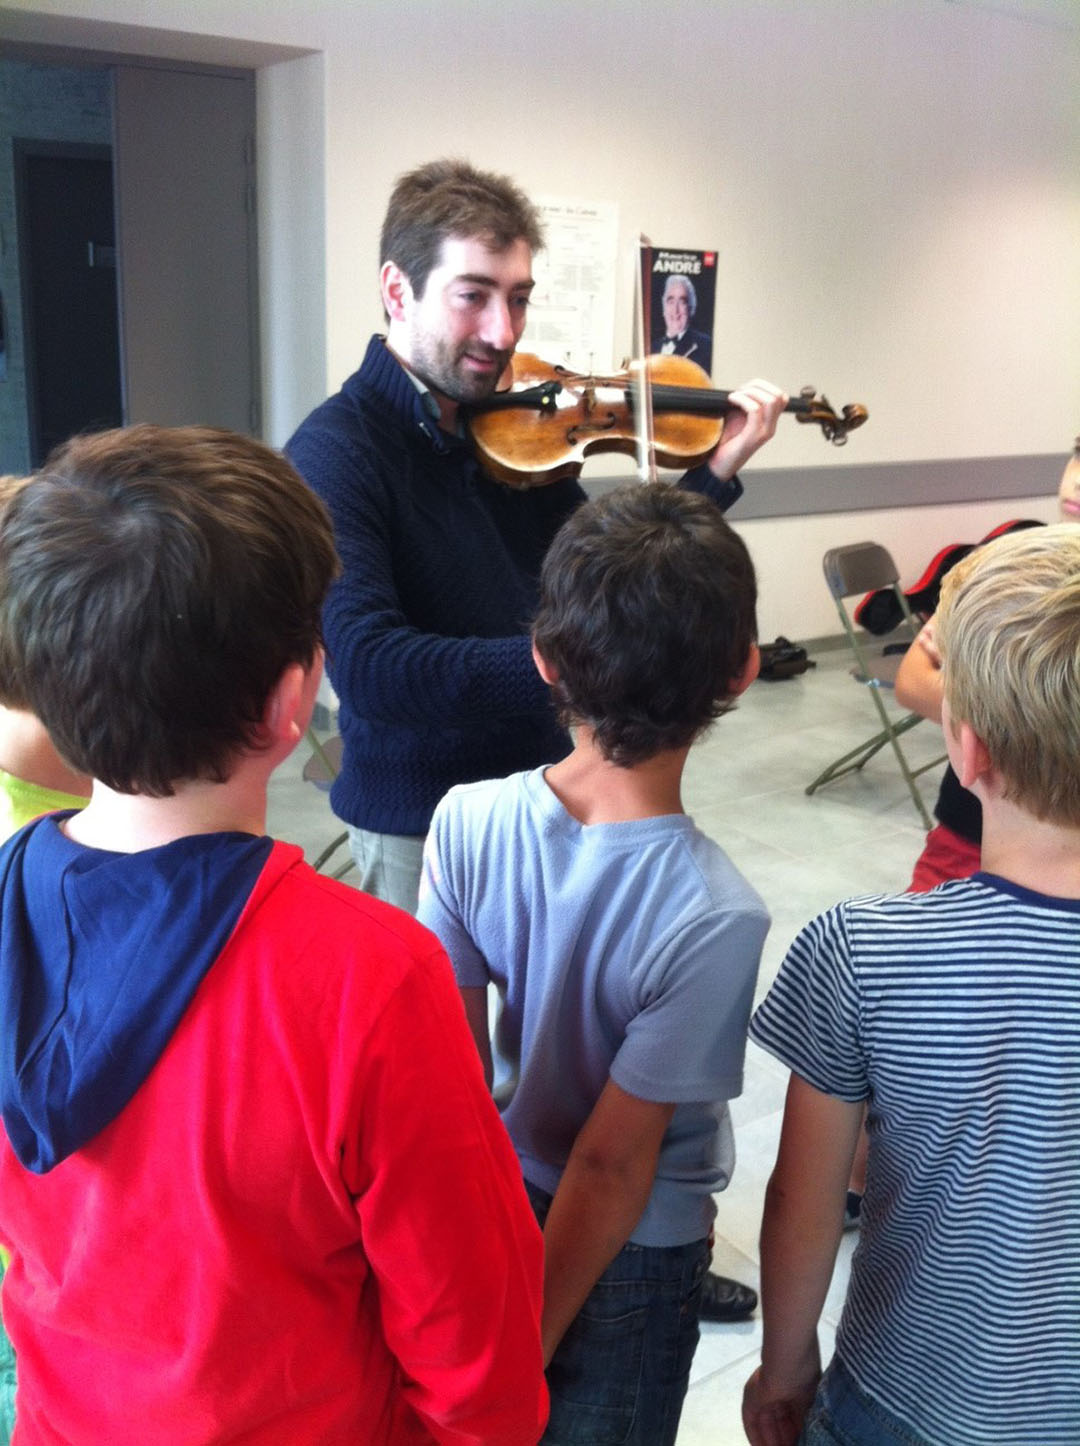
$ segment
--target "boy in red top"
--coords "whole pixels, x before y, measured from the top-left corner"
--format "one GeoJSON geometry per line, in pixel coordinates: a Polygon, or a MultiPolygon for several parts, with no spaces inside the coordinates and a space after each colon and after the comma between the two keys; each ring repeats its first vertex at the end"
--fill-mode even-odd
{"type": "Polygon", "coordinates": [[[0,1239],[13,1251],[2,1300],[19,1367],[15,1441],[193,1443],[535,1443],[547,1416],[539,1336],[541,1246],[514,1156],[486,1090],[449,966],[435,939],[405,914],[313,873],[296,849],[265,837],[266,783],[306,729],[320,675],[319,612],[336,564],[327,514],[286,461],[252,440],[204,429],[136,428],[72,440],[16,499],[0,524],[0,702],[34,709],[67,763],[95,779],[88,808],[30,823],[0,849],[0,1239]]]}

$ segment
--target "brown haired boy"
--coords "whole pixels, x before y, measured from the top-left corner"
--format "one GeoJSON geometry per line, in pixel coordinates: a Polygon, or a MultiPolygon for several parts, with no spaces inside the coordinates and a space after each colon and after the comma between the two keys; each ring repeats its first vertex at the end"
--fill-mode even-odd
{"type": "Polygon", "coordinates": [[[552,1409],[546,1442],[617,1440],[627,1446],[672,1446],[696,1344],[716,1192],[727,1184],[735,1159],[727,1101],[740,1093],[747,1022],[768,918],[764,904],[719,848],[682,810],[680,779],[691,744],[756,677],[755,578],[746,548],[709,499],[662,484],[620,489],[581,507],[561,530],[545,560],[533,637],[537,665],[576,741],[570,756],[552,766],[452,790],[435,811],[419,911],[447,948],[545,1239],[544,1342],[552,1409]],[[502,1002],[493,1063],[487,1023],[487,992],[493,983],[502,1002]]]}
{"type": "Polygon", "coordinates": [[[3,1309],[19,1359],[18,1428],[30,1439],[196,1442],[534,1443],[546,1417],[538,1330],[540,1245],[509,1147],[486,1093],[449,968],[435,940],[404,914],[313,873],[296,849],[265,837],[267,780],[306,729],[321,671],[319,612],[336,563],[327,513],[286,461],[254,441],[219,431],[141,427],[72,440],[21,493],[0,523],[0,697],[36,711],[65,759],[96,781],[86,810],[29,824],[0,851],[0,1106],[0,1238],[12,1249],[3,1309]]]}

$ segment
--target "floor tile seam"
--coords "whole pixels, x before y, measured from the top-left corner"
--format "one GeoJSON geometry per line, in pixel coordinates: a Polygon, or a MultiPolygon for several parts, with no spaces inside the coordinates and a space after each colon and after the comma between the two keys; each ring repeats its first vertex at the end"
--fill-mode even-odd
{"type": "MultiPolygon", "coordinates": [[[[783,783],[774,787],[756,788],[747,792],[739,791],[721,794],[706,802],[705,806],[713,807],[740,801],[755,801],[780,795],[790,795],[791,803],[801,808],[820,807],[822,803],[851,809],[857,806],[846,799],[837,797],[836,790],[819,798],[806,793],[806,784],[799,781],[783,783]]],[[[910,801],[910,794],[903,782],[902,775],[897,771],[885,781],[895,796],[893,800],[884,799],[884,806],[888,808],[897,807],[902,803],[910,801]]],[[[874,780],[866,779],[868,793],[872,793],[876,798],[883,799],[885,790],[874,780]]],[[[687,793],[692,795],[698,784],[692,779],[685,780],[687,793]]],[[[724,783],[718,782],[715,787],[722,788],[724,783]]],[[[865,812],[865,808],[859,808],[858,812],[865,812]]]]}
{"type": "MultiPolygon", "coordinates": [[[[721,1377],[727,1376],[736,1369],[747,1370],[747,1378],[756,1367],[760,1359],[760,1338],[758,1344],[743,1354],[691,1381],[688,1391],[698,1391],[711,1383],[715,1385],[721,1377]]],[[[760,1325],[760,1320],[754,1322],[760,1325]]]]}
{"type": "MultiPolygon", "coordinates": [[[[914,832],[916,836],[913,842],[917,853],[921,850],[925,836],[925,830],[903,823],[876,830],[871,841],[875,844],[893,841],[908,840],[908,835],[914,832]]],[[[836,853],[854,849],[865,843],[865,840],[851,840],[846,843],[831,846],[836,853]]],[[[821,853],[815,853],[814,858],[820,857],[821,853]]]]}
{"type": "MultiPolygon", "coordinates": [[[[749,844],[754,844],[760,847],[768,847],[776,853],[777,857],[763,864],[759,861],[756,866],[747,864],[745,870],[748,880],[753,883],[751,872],[762,873],[769,869],[785,866],[791,863],[800,863],[809,861],[778,844],[763,844],[761,840],[754,839],[742,834],[742,840],[749,844]]],[[[717,840],[726,853],[731,851],[724,839],[717,840]]]]}
{"type": "MultiPolygon", "coordinates": [[[[746,1251],[743,1246],[735,1242],[725,1231],[714,1224],[714,1254],[722,1254],[725,1275],[729,1270],[739,1270],[744,1267],[748,1270],[757,1270],[759,1262],[746,1251]],[[715,1252],[715,1245],[723,1244],[724,1248],[722,1252],[715,1252]]],[[[717,1197],[721,1197],[727,1192],[716,1192],[717,1197]]]]}
{"type": "MultiPolygon", "coordinates": [[[[727,793],[705,803],[704,807],[718,807],[741,802],[749,803],[784,795],[790,795],[791,804],[803,807],[801,800],[811,801],[805,792],[805,786],[800,783],[795,784],[786,784],[771,788],[757,789],[751,792],[741,792],[727,793]]],[[[686,792],[691,793],[694,786],[692,782],[686,792]]]]}
{"type": "MultiPolygon", "coordinates": [[[[842,855],[870,844],[876,844],[892,835],[875,833],[869,838],[855,839],[823,849],[819,847],[808,853],[797,853],[778,844],[771,843],[764,845],[774,850],[780,857],[763,865],[759,864],[755,872],[762,873],[769,869],[790,863],[807,864],[823,867],[831,863],[842,870],[848,861],[842,855]]],[[[921,850],[922,844],[921,839],[913,844],[912,864],[921,850]]],[[[748,842],[761,845],[763,840],[750,838],[748,842]]],[[[900,837],[904,830],[896,830],[896,837],[900,837]]],[[[751,876],[750,883],[755,882],[751,876]]],[[[724,848],[723,840],[719,841],[724,848]]]]}

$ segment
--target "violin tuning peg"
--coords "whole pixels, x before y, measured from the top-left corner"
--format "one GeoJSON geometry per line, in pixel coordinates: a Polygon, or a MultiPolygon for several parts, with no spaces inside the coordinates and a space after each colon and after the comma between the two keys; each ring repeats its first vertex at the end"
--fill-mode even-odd
{"type": "Polygon", "coordinates": [[[799,396],[808,401],[812,401],[816,396],[816,387],[809,385],[801,387],[799,396]]]}

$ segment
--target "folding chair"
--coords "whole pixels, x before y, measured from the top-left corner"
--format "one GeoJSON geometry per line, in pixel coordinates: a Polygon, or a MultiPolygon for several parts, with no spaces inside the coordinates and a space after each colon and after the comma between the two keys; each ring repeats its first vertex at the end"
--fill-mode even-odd
{"type": "Polygon", "coordinates": [[[881,589],[893,589],[903,621],[900,626],[901,643],[911,643],[920,627],[900,586],[898,572],[889,552],[879,544],[868,542],[834,548],[824,553],[823,566],[825,578],[856,660],[851,676],[869,688],[881,722],[880,731],[830,765],[804,790],[810,796],[823,785],[862,767],[880,750],[890,744],[926,830],[934,825],[914,779],[944,761],[946,754],[914,768],[907,762],[899,737],[925,720],[914,712],[896,720],[890,716],[881,691],[893,688],[904,648],[884,653],[873,647],[856,630],[844,600],[881,589]]]}
{"type": "MultiPolygon", "coordinates": [[[[339,773],[342,754],[342,740],[338,734],[324,742],[320,740],[313,727],[309,726],[306,734],[313,751],[302,771],[304,781],[313,783],[325,792],[339,773]]],[[[348,843],[348,833],[344,830],[322,851],[312,865],[316,871],[323,871],[340,848],[348,843]]],[[[338,866],[332,876],[339,880],[349,873],[354,866],[351,855],[347,855],[349,861],[338,866]]]]}

